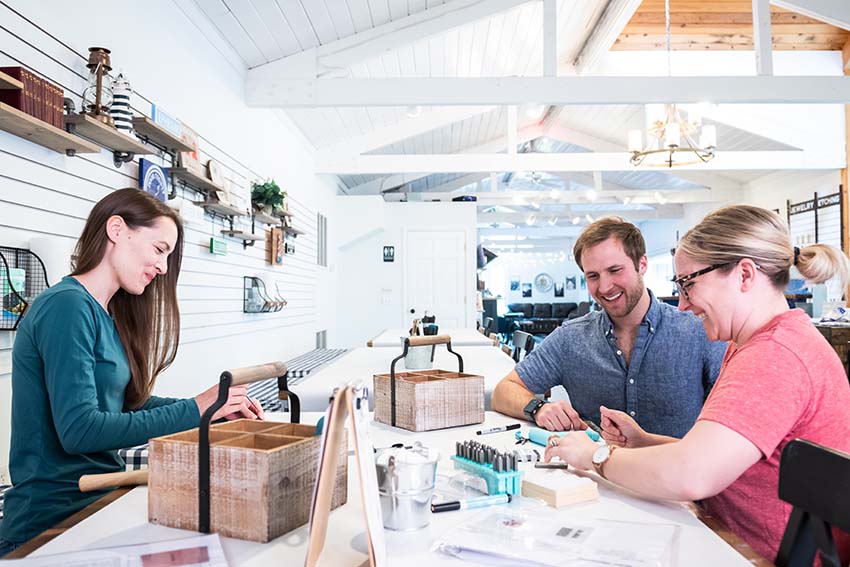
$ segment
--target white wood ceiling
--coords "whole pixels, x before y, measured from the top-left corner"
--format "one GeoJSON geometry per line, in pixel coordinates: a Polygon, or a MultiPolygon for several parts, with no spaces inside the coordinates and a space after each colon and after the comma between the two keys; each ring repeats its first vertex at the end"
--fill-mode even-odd
{"type": "MultiPolygon", "coordinates": [[[[225,40],[244,61],[247,68],[254,68],[449,3],[442,0],[193,0],[225,40]]],[[[543,2],[529,1],[507,10],[397,48],[343,70],[351,78],[537,76],[543,73],[543,2]]],[[[318,150],[409,120],[411,113],[428,114],[432,108],[380,107],[288,109],[286,113],[318,150]]],[[[371,152],[386,154],[459,153],[506,136],[508,119],[505,107],[501,107],[399,141],[371,152]]],[[[642,105],[622,106],[562,107],[546,125],[559,127],[564,131],[575,132],[624,149],[626,131],[643,127],[644,114],[642,105]]],[[[560,64],[572,64],[598,23],[609,0],[557,0],[557,51],[560,64]]],[[[752,150],[781,150],[789,146],[718,122],[719,149],[752,150]]],[[[677,180],[668,174],[644,174],[637,172],[605,177],[627,186],[656,186],[662,180],[675,187],[677,180]]],[[[439,188],[463,176],[443,174],[427,176],[409,183],[407,188],[417,191],[439,188]]],[[[340,181],[349,189],[381,177],[373,175],[340,175],[340,181]]],[[[758,177],[758,171],[722,175],[729,182],[742,183],[758,177]]],[[[519,110],[517,124],[518,130],[542,121],[519,110]]],[[[583,146],[576,139],[559,139],[563,142],[583,146]]]]}

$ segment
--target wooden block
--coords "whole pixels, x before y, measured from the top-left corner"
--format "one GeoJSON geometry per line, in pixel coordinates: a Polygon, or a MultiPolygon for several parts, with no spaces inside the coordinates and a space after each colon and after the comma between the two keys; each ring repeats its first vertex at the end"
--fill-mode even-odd
{"type": "MultiPolygon", "coordinates": [[[[314,426],[251,420],[237,420],[212,426],[210,431],[211,453],[211,531],[225,536],[261,542],[267,542],[308,522],[313,490],[316,480],[321,437],[316,435],[314,426]]],[[[182,529],[198,530],[198,429],[151,440],[149,456],[149,486],[148,513],[150,522],[182,529]]],[[[347,501],[347,443],[344,439],[339,448],[339,465],[335,479],[332,509],[342,505],[347,501]]]]}
{"type": "MultiPolygon", "coordinates": [[[[484,376],[467,374],[435,369],[400,373],[396,373],[396,426],[413,431],[427,431],[484,422],[484,376]]],[[[391,424],[390,374],[374,374],[375,410],[374,419],[382,423],[391,424]]]]}
{"type": "Polygon", "coordinates": [[[551,469],[533,469],[526,472],[522,482],[522,495],[526,497],[538,498],[543,500],[548,504],[556,508],[571,504],[594,500],[598,498],[598,490],[597,483],[590,478],[578,476],[565,470],[551,469]]]}

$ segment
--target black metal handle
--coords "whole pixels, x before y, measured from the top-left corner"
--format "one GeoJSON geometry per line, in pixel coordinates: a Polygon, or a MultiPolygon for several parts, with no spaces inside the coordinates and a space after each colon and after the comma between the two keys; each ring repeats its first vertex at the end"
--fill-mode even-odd
{"type": "MultiPolygon", "coordinates": [[[[221,374],[219,384],[217,399],[202,415],[199,427],[198,458],[198,503],[199,507],[198,524],[198,531],[202,533],[210,533],[210,503],[211,497],[210,474],[210,451],[209,430],[213,415],[227,402],[230,386],[235,385],[245,384],[278,376],[279,386],[281,379],[286,386],[285,378],[288,373],[286,365],[281,362],[274,362],[267,364],[225,371],[221,374]]],[[[294,401],[291,406],[293,410],[293,423],[297,423],[300,418],[300,404],[297,396],[289,392],[294,401]]]]}
{"type": "Polygon", "coordinates": [[[437,344],[446,344],[447,350],[458,358],[459,364],[458,372],[462,374],[464,366],[461,355],[452,350],[451,339],[449,335],[439,335],[441,336],[417,337],[405,337],[402,354],[392,360],[390,369],[391,425],[396,427],[396,386],[395,369],[396,363],[407,355],[412,341],[421,345],[432,345],[432,354],[431,359],[433,363],[434,350],[437,344]]]}

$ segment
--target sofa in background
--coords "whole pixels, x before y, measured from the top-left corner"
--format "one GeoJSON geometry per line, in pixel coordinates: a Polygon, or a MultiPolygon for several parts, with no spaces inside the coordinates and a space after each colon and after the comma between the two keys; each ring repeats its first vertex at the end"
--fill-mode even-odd
{"type": "Polygon", "coordinates": [[[508,304],[509,311],[516,314],[515,319],[518,329],[537,335],[547,335],[553,331],[567,319],[578,317],[588,313],[590,309],[589,302],[582,302],[578,304],[571,302],[562,302],[558,303],[516,303],[508,304]]]}

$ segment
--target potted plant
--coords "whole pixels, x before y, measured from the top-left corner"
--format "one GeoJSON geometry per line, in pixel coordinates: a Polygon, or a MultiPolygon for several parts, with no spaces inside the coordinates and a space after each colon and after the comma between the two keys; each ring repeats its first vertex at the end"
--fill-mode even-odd
{"type": "Polygon", "coordinates": [[[271,215],[282,210],[286,191],[282,190],[273,179],[269,179],[263,182],[252,182],[251,200],[254,207],[271,215]]]}

